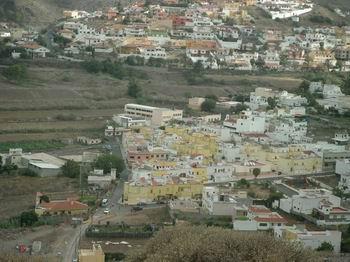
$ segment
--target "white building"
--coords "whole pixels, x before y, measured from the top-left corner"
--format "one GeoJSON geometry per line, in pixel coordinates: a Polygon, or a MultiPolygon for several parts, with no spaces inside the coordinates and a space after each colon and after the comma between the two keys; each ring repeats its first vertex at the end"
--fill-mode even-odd
{"type": "Polygon", "coordinates": [[[276,212],[273,212],[266,207],[262,205],[254,205],[249,207],[248,212],[246,218],[242,217],[233,219],[233,230],[251,231],[264,230],[269,230],[277,228],[283,228],[288,221],[276,212]]]}
{"type": "Polygon", "coordinates": [[[183,112],[182,110],[174,110],[149,106],[142,105],[136,104],[126,104],[124,108],[125,113],[129,115],[143,117],[146,119],[151,120],[152,125],[163,125],[167,123],[172,120],[182,120],[183,112]]]}
{"type": "Polygon", "coordinates": [[[340,96],[344,96],[344,94],[342,92],[340,87],[336,85],[333,85],[325,84],[323,87],[322,93],[324,98],[335,98],[340,96]]]}
{"type": "Polygon", "coordinates": [[[283,106],[292,107],[299,107],[307,104],[307,100],[306,98],[299,95],[292,94],[287,92],[288,91],[282,91],[278,98],[279,100],[279,104],[283,106]]]}
{"type": "Polygon", "coordinates": [[[341,200],[339,197],[333,195],[331,191],[324,189],[302,189],[298,191],[298,194],[286,198],[280,199],[280,209],[288,213],[292,213],[301,214],[311,215],[314,209],[319,207],[321,201],[325,200],[331,203],[335,206],[339,207],[341,200]]]}
{"type": "Polygon", "coordinates": [[[223,123],[225,127],[233,128],[232,129],[237,133],[263,133],[266,131],[265,124],[265,117],[254,114],[250,111],[242,111],[242,115],[237,119],[233,119],[232,121],[228,121],[228,116],[223,123]]]}
{"type": "Polygon", "coordinates": [[[247,198],[247,193],[243,191],[235,193],[231,193],[223,192],[220,188],[216,187],[208,186],[203,187],[202,200],[202,205],[205,210],[211,215],[226,216],[231,216],[235,217],[246,216],[248,208],[252,201],[247,198]]]}
{"type": "Polygon", "coordinates": [[[338,253],[340,252],[341,244],[341,231],[309,231],[305,229],[299,229],[296,225],[288,227],[280,228],[276,228],[274,231],[274,235],[279,238],[282,238],[289,241],[298,242],[302,243],[304,247],[309,248],[316,250],[324,242],[330,243],[334,248],[333,252],[338,253]]]}
{"type": "Polygon", "coordinates": [[[336,160],[336,166],[335,173],[338,175],[340,175],[340,179],[339,184],[338,183],[339,188],[343,189],[346,193],[350,193],[350,159],[343,159],[339,160],[336,160]]]}
{"type": "Polygon", "coordinates": [[[142,47],[138,48],[141,55],[142,56],[146,59],[153,58],[159,58],[166,59],[167,57],[167,56],[166,52],[164,48],[157,46],[159,47],[142,47]]]}
{"type": "Polygon", "coordinates": [[[117,124],[123,127],[127,128],[134,127],[145,126],[147,122],[145,118],[132,115],[123,114],[113,115],[113,121],[117,124]]]}
{"type": "Polygon", "coordinates": [[[295,119],[291,118],[284,118],[284,119],[276,124],[273,131],[268,133],[268,136],[274,140],[279,142],[286,143],[298,143],[303,142],[307,140],[307,121],[296,121],[295,119]]]}

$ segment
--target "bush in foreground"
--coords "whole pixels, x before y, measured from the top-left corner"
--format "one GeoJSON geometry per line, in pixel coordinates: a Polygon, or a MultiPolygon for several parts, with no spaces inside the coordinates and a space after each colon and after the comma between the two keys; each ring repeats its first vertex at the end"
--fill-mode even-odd
{"type": "Polygon", "coordinates": [[[266,233],[260,232],[249,233],[232,231],[233,230],[212,227],[196,226],[178,226],[170,228],[164,229],[153,238],[138,252],[130,255],[126,261],[149,261],[155,262],[160,261],[164,262],[181,261],[185,262],[198,261],[204,262],[221,261],[233,261],[237,262],[244,261],[271,261],[275,262],[284,261],[288,262],[292,261],[296,262],[301,261],[321,261],[321,258],[314,252],[304,248],[298,244],[275,239],[266,233]]]}

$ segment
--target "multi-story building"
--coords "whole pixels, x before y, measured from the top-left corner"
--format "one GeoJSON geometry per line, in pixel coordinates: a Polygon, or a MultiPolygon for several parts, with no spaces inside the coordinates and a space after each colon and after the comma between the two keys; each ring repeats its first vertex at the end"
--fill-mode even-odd
{"type": "Polygon", "coordinates": [[[211,215],[228,216],[239,217],[243,216],[247,216],[248,207],[252,204],[252,200],[247,196],[247,192],[244,191],[230,192],[230,189],[225,189],[217,187],[206,186],[203,187],[202,200],[202,205],[205,210],[211,215]]]}
{"type": "Polygon", "coordinates": [[[130,115],[143,117],[150,120],[153,125],[159,125],[157,126],[163,125],[167,123],[172,120],[180,120],[182,119],[183,111],[181,110],[174,110],[149,106],[142,105],[136,104],[126,104],[124,109],[125,113],[130,115]]]}
{"type": "Polygon", "coordinates": [[[266,130],[266,121],[264,116],[257,115],[250,111],[243,111],[239,117],[237,118],[231,118],[227,117],[223,123],[225,127],[232,128],[235,133],[264,133],[266,130]]]}
{"type": "Polygon", "coordinates": [[[333,195],[329,190],[323,189],[303,189],[297,190],[297,194],[290,197],[284,198],[280,200],[280,209],[288,213],[311,215],[314,209],[319,207],[321,202],[325,200],[335,206],[339,207],[341,199],[338,197],[333,195]]]}
{"type": "Polygon", "coordinates": [[[142,178],[136,181],[131,181],[124,183],[124,188],[123,201],[125,204],[134,205],[140,202],[150,203],[155,202],[160,200],[171,199],[193,199],[200,198],[202,193],[203,184],[198,181],[190,179],[179,177],[170,177],[166,177],[154,178],[148,179],[142,178]]]}

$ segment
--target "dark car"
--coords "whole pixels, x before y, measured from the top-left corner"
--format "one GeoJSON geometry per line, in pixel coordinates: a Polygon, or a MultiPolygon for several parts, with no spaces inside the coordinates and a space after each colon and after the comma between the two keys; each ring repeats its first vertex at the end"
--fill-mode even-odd
{"type": "Polygon", "coordinates": [[[146,203],[142,202],[140,202],[136,204],[138,205],[136,206],[146,206],[146,203]]]}
{"type": "Polygon", "coordinates": [[[143,210],[143,208],[139,206],[134,206],[133,208],[132,206],[132,211],[139,211],[143,210]]]}

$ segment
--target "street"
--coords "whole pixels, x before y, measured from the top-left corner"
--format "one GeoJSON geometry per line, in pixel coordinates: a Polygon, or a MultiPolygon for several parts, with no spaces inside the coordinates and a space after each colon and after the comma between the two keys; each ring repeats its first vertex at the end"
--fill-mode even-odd
{"type": "MultiPolygon", "coordinates": [[[[74,259],[78,257],[78,253],[80,238],[85,234],[85,230],[92,224],[103,223],[112,219],[115,221],[121,220],[124,215],[131,212],[131,207],[125,206],[122,203],[122,199],[124,182],[127,181],[130,173],[130,172],[125,164],[125,169],[121,173],[117,185],[110,196],[107,195],[106,197],[109,201],[107,207],[98,207],[95,212],[91,217],[90,221],[77,227],[72,237],[67,244],[67,249],[63,251],[62,256],[64,262],[72,261],[74,259]],[[104,214],[104,210],[108,207],[110,210],[110,214],[104,214]]],[[[112,138],[107,142],[111,147],[111,153],[122,158],[122,154],[118,138],[112,138]]]]}

